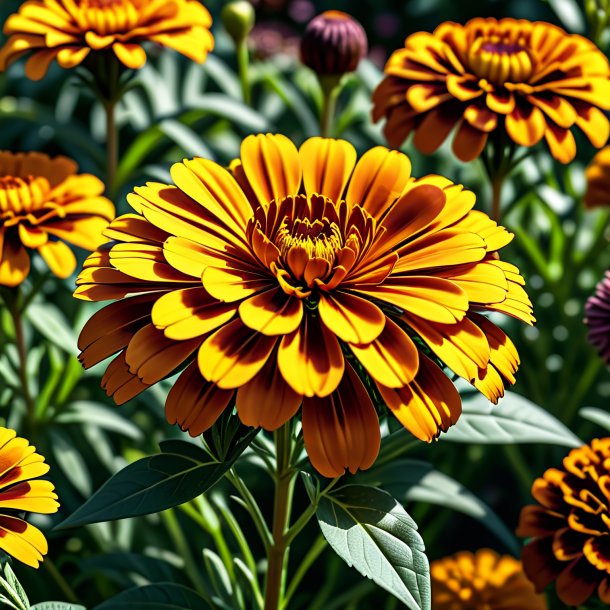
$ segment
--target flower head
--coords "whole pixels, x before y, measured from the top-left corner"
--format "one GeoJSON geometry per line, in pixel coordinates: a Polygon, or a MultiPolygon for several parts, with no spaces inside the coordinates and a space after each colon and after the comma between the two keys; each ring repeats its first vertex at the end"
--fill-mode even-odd
{"type": "Polygon", "coordinates": [[[360,23],[345,12],[334,10],[330,10],[322,13],[310,21],[301,40],[301,59],[303,63],[321,76],[333,75],[338,76],[354,71],[362,58],[366,55],[368,46],[366,34],[360,23]]]}
{"type": "Polygon", "coordinates": [[[41,153],[13,153],[0,151],[0,285],[13,286],[19,285],[28,275],[30,268],[30,258],[26,249],[36,249],[54,274],[61,278],[68,277],[76,267],[76,258],[64,241],[89,250],[93,250],[104,241],[102,232],[114,216],[114,205],[102,195],[104,184],[91,174],[76,174],[77,165],[66,157],[51,158],[41,153]]]}
{"type": "Polygon", "coordinates": [[[588,299],[585,308],[585,324],[589,327],[588,341],[595,347],[606,364],[610,366],[610,271],[607,271],[604,278],[597,284],[595,294],[588,299]]]}
{"type": "Polygon", "coordinates": [[[564,460],[562,469],[551,468],[533,483],[532,495],[539,504],[525,507],[522,511],[517,533],[521,536],[535,538],[523,548],[522,559],[525,573],[541,593],[551,582],[556,581],[557,596],[568,606],[580,606],[597,590],[601,601],[610,604],[610,438],[593,440],[591,444],[572,450],[564,460]]]}
{"type": "Polygon", "coordinates": [[[299,150],[284,136],[260,135],[244,139],[240,156],[227,171],[215,163],[199,158],[173,165],[171,172],[175,186],[151,183],[127,197],[135,212],[115,220],[105,234],[118,242],[91,255],[77,281],[76,297],[92,300],[117,300],[89,320],[80,337],[81,361],[88,367],[118,352],[102,380],[107,392],[120,404],[185,364],[165,403],[167,418],[195,436],[210,426],[234,399],[243,423],[274,430],[301,410],[305,445],[314,466],[328,477],[370,466],[377,455],[380,439],[377,414],[370,396],[373,386],[395,415],[417,437],[429,441],[457,421],[461,408],[458,392],[436,362],[437,357],[495,401],[503,394],[505,379],[513,383],[519,357],[507,336],[479,312],[495,310],[531,322],[531,306],[516,267],[499,260],[497,253],[513,236],[482,213],[473,210],[475,195],[437,175],[413,180],[407,156],[378,146],[359,158],[349,142],[319,138],[308,139],[299,150]]]}
{"type": "Polygon", "coordinates": [[[499,132],[520,146],[532,147],[544,138],[553,156],[564,164],[571,161],[577,151],[571,128],[578,126],[598,149],[606,143],[609,133],[609,121],[601,110],[610,110],[610,68],[607,60],[592,42],[581,36],[568,34],[559,27],[547,23],[510,19],[475,18],[464,25],[448,22],[442,24],[431,34],[420,31],[408,37],[403,48],[394,52],[385,66],[385,78],[374,93],[374,120],[386,117],[385,134],[391,146],[399,147],[410,133],[415,132],[413,144],[425,154],[435,151],[457,125],[452,151],[463,161],[470,161],[479,156],[492,133],[499,132]]]}
{"type": "Polygon", "coordinates": [[[56,513],[59,507],[53,484],[48,481],[38,479],[49,471],[49,467],[44,461],[44,457],[35,452],[35,447],[31,446],[26,439],[17,437],[15,431],[0,427],[0,549],[22,562],[36,569],[49,548],[44,536],[39,530],[18,516],[22,512],[49,514],[56,513]]]}
{"type": "Polygon", "coordinates": [[[500,555],[491,549],[482,549],[472,553],[466,551],[432,562],[431,567],[432,601],[434,610],[547,610],[546,598],[536,594],[533,586],[523,572],[521,562],[508,555],[500,555]]]}
{"type": "Polygon", "coordinates": [[[585,173],[587,182],[587,187],[583,200],[586,207],[591,208],[610,205],[610,146],[604,148],[596,154],[587,168],[585,173]]]}
{"type": "Polygon", "coordinates": [[[24,54],[32,53],[26,64],[26,74],[30,79],[39,80],[45,75],[51,62],[55,60],[64,68],[72,68],[80,64],[92,53],[111,52],[128,68],[137,69],[144,65],[147,56],[141,44],[150,41],[174,49],[195,61],[202,62],[213,47],[213,38],[210,32],[211,18],[206,8],[197,0],[26,0],[17,12],[9,17],[4,26],[4,32],[9,38],[0,52],[0,72],[24,54]]]}

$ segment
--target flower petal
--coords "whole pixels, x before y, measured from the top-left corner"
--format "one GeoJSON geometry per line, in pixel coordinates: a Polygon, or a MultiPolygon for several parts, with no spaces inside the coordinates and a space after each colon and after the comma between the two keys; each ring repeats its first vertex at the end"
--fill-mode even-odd
{"type": "Polygon", "coordinates": [[[261,292],[241,302],[239,306],[239,315],[243,323],[250,328],[269,336],[278,335],[284,335],[294,332],[299,326],[303,316],[303,307],[301,299],[290,297],[280,288],[261,292]]]}

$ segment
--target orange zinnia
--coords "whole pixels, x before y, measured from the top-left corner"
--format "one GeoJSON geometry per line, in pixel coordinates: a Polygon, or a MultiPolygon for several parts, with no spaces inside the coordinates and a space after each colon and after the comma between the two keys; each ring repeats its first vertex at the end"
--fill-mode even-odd
{"type": "Polygon", "coordinates": [[[102,231],[114,217],[114,205],[102,195],[105,186],[98,178],[89,174],[76,174],[77,166],[72,160],[62,157],[51,158],[41,153],[13,153],[0,151],[0,285],[11,286],[19,285],[28,275],[30,268],[30,258],[25,248],[36,249],[54,274],[61,278],[67,278],[76,268],[76,258],[64,241],[92,251],[104,241],[102,231]]]}
{"type": "Polygon", "coordinates": [[[16,436],[13,430],[0,427],[0,548],[18,560],[36,569],[49,549],[44,535],[36,528],[19,517],[23,512],[49,514],[57,512],[59,506],[53,484],[48,481],[37,479],[49,472],[49,467],[44,461],[44,457],[35,452],[35,447],[29,445],[27,440],[16,436]]]}
{"type": "Polygon", "coordinates": [[[437,149],[457,124],[457,129],[453,143],[453,151],[462,161],[470,161],[481,155],[490,134],[505,132],[515,144],[528,147],[535,145],[544,137],[554,157],[564,163],[571,161],[577,151],[571,128],[577,125],[598,149],[606,143],[609,133],[609,121],[600,109],[610,110],[610,69],[607,59],[592,42],[581,36],[568,34],[559,27],[547,23],[510,19],[475,18],[464,25],[448,22],[441,24],[432,34],[419,32],[407,37],[404,48],[394,52],[385,66],[386,77],[374,93],[374,121],[386,116],[385,135],[392,146],[399,147],[411,132],[415,133],[413,143],[425,154],[437,149]]]}
{"type": "Polygon", "coordinates": [[[517,535],[535,538],[523,548],[522,559],[525,572],[540,593],[552,582],[556,580],[556,589],[559,599],[568,606],[582,606],[596,590],[603,604],[610,604],[610,438],[605,438],[573,450],[563,459],[563,469],[550,468],[532,486],[532,495],[539,504],[525,507],[522,511],[517,535]]]}
{"type": "Polygon", "coordinates": [[[26,0],[17,12],[6,20],[3,32],[10,37],[0,52],[0,71],[5,70],[9,64],[25,54],[33,52],[26,64],[26,75],[33,80],[42,79],[54,58],[64,68],[72,68],[82,63],[91,52],[111,52],[128,68],[137,69],[144,65],[147,57],[141,43],[151,41],[176,50],[195,61],[202,63],[213,46],[214,40],[210,31],[211,17],[207,9],[195,0],[26,0]]]}
{"type": "Polygon", "coordinates": [[[407,156],[378,146],[359,159],[351,143],[312,137],[298,149],[284,136],[260,135],[244,139],[240,156],[227,171],[212,161],[198,158],[173,165],[171,173],[176,186],[153,183],[136,189],[127,199],[136,212],[118,218],[105,233],[118,242],[91,255],[77,281],[76,297],[91,300],[121,300],[104,308],[87,323],[80,337],[81,359],[87,368],[117,352],[102,381],[106,391],[120,404],[187,363],[167,398],[167,418],[195,436],[208,428],[234,399],[243,424],[275,430],[302,409],[303,438],[312,462],[323,475],[332,476],[370,466],[377,455],[380,437],[377,415],[369,394],[375,388],[399,420],[417,437],[429,441],[456,422],[461,410],[460,396],[433,358],[437,357],[495,401],[504,393],[503,378],[513,383],[519,357],[508,337],[479,312],[494,310],[531,322],[531,307],[517,268],[499,260],[497,253],[513,236],[474,207],[475,195],[439,176],[412,179],[407,156]]]}
{"type": "Polygon", "coordinates": [[[432,590],[432,607],[436,610],[547,610],[546,598],[536,594],[534,587],[523,572],[521,563],[510,555],[501,555],[490,549],[481,549],[473,553],[465,551],[433,562],[430,567],[432,590]]]}

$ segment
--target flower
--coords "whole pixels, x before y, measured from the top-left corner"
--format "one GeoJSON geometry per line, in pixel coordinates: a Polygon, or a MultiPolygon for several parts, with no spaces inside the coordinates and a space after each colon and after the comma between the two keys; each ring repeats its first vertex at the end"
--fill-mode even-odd
{"type": "Polygon", "coordinates": [[[597,284],[595,294],[588,299],[585,306],[585,323],[589,329],[588,340],[596,349],[606,364],[610,366],[610,271],[607,271],[604,278],[597,284]]]}
{"type": "Polygon", "coordinates": [[[36,528],[18,516],[21,512],[49,514],[57,512],[59,506],[52,482],[38,479],[49,471],[49,467],[44,461],[44,457],[36,453],[34,448],[26,439],[17,437],[15,431],[0,427],[0,549],[22,562],[36,569],[49,549],[44,535],[36,528]]]}
{"type": "Polygon", "coordinates": [[[114,205],[102,195],[104,184],[91,174],[76,174],[77,166],[72,160],[61,156],[53,158],[41,153],[15,153],[0,150],[0,285],[15,287],[29,275],[30,261],[26,248],[37,250],[54,274],[63,279],[72,274],[76,266],[75,256],[64,241],[92,251],[104,241],[102,231],[114,217],[114,205]]]}
{"type": "Polygon", "coordinates": [[[607,605],[610,601],[610,438],[605,438],[572,450],[563,461],[563,469],[551,468],[535,481],[532,488],[532,495],[539,504],[527,506],[522,510],[517,535],[535,538],[523,548],[522,559],[525,573],[535,585],[539,593],[555,580],[557,595],[567,606],[580,606],[597,590],[601,601],[607,605]]]}
{"type": "Polygon", "coordinates": [[[463,551],[451,556],[432,562],[431,567],[432,600],[434,610],[547,610],[546,598],[537,594],[523,572],[521,562],[508,555],[500,555],[491,549],[481,549],[474,553],[463,551]]]}
{"type": "Polygon", "coordinates": [[[17,12],[9,17],[4,26],[4,34],[10,37],[0,52],[0,71],[5,71],[8,65],[23,55],[32,52],[25,66],[26,74],[31,80],[39,80],[45,75],[51,62],[56,59],[62,68],[72,68],[80,64],[93,52],[113,53],[123,65],[132,69],[142,68],[147,58],[141,43],[151,41],[176,50],[194,61],[203,62],[213,46],[213,37],[210,32],[211,18],[207,9],[195,0],[26,0],[17,12]]]}
{"type": "Polygon", "coordinates": [[[479,211],[472,211],[475,195],[439,176],[410,178],[410,161],[404,154],[376,146],[358,160],[354,147],[344,140],[309,138],[299,150],[283,135],[256,135],[243,140],[240,157],[227,170],[201,157],[175,164],[170,170],[175,186],[151,183],[127,196],[135,213],[119,217],[104,234],[116,242],[91,255],[77,281],[76,297],[94,301],[115,300],[86,323],[79,340],[82,361],[87,368],[117,353],[101,382],[116,403],[123,403],[184,365],[166,400],[166,418],[194,436],[207,429],[234,399],[242,423],[274,430],[301,411],[305,446],[316,469],[327,477],[370,466],[378,453],[380,437],[377,414],[370,395],[373,386],[399,420],[417,437],[429,441],[458,420],[461,409],[459,393],[435,361],[437,357],[495,401],[504,393],[504,380],[513,383],[519,356],[507,336],[479,312],[500,311],[531,323],[531,306],[517,268],[499,260],[497,253],[513,236],[479,211]]]}
{"type": "Polygon", "coordinates": [[[366,34],[360,23],[346,13],[336,10],[327,10],[310,21],[301,40],[301,61],[321,76],[334,75],[339,76],[356,69],[361,59],[366,55],[368,46],[366,34]]]}
{"type": "Polygon", "coordinates": [[[586,191],[583,200],[586,207],[591,208],[610,205],[610,146],[604,148],[596,154],[585,172],[587,183],[586,191]]]}
{"type": "Polygon", "coordinates": [[[532,147],[544,137],[552,155],[563,164],[571,161],[577,151],[571,128],[578,125],[597,149],[605,144],[609,134],[609,122],[601,110],[610,110],[610,68],[607,60],[592,42],[579,35],[571,35],[549,23],[510,19],[475,18],[464,25],[448,22],[442,23],[432,34],[419,32],[407,37],[404,48],[394,52],[385,66],[386,76],[374,93],[374,120],[387,119],[384,132],[391,146],[399,147],[410,133],[414,131],[414,145],[425,154],[437,150],[456,124],[457,129],[453,142],[453,151],[462,161],[471,161],[481,154],[490,135],[499,132],[520,146],[532,147]]]}

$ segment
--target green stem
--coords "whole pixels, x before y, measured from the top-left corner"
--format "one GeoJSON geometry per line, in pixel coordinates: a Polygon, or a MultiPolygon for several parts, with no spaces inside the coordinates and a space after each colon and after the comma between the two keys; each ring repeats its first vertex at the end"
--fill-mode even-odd
{"type": "Polygon", "coordinates": [[[113,197],[115,193],[116,178],[118,163],[118,132],[116,122],[116,112],[117,100],[107,100],[104,104],[106,119],[106,152],[107,156],[106,173],[106,181],[107,193],[109,197],[113,197]]]}
{"type": "Polygon", "coordinates": [[[236,43],[237,62],[240,84],[241,84],[242,94],[244,103],[249,106],[251,105],[251,92],[249,76],[249,61],[248,38],[247,36],[236,43]]]}
{"type": "Polygon", "coordinates": [[[604,365],[602,358],[593,358],[588,363],[585,369],[581,374],[578,382],[564,408],[562,415],[562,420],[568,424],[572,421],[579,406],[583,398],[587,393],[591,385],[604,365]]]}
{"type": "Polygon", "coordinates": [[[300,563],[298,568],[292,578],[285,597],[283,608],[287,609],[290,601],[297,590],[299,585],[309,569],[326,547],[327,545],[326,541],[322,535],[319,535],[303,559],[300,563]]]}
{"type": "Polygon", "coordinates": [[[267,572],[265,590],[265,603],[264,610],[280,610],[284,605],[284,595],[286,568],[289,547],[285,535],[290,516],[295,476],[295,472],[290,463],[290,458],[292,451],[291,443],[292,443],[290,422],[275,432],[276,458],[275,487],[274,505],[272,529],[272,543],[267,554],[267,572]]]}
{"type": "Polygon", "coordinates": [[[492,198],[491,215],[492,219],[499,223],[501,218],[501,201],[503,186],[506,175],[502,173],[500,173],[494,177],[491,184],[492,190],[492,198]]]}
{"type": "Polygon", "coordinates": [[[48,557],[46,557],[43,564],[65,596],[67,601],[71,603],[78,603],[79,599],[75,593],[52,560],[48,557]]]}
{"type": "Polygon", "coordinates": [[[527,465],[518,447],[514,445],[504,445],[504,452],[525,489],[529,490],[533,481],[533,478],[527,465]]]}
{"type": "Polygon", "coordinates": [[[322,137],[331,137],[333,133],[333,121],[335,113],[337,100],[340,91],[339,82],[339,78],[335,76],[320,76],[320,82],[323,96],[320,123],[322,137]]]}

